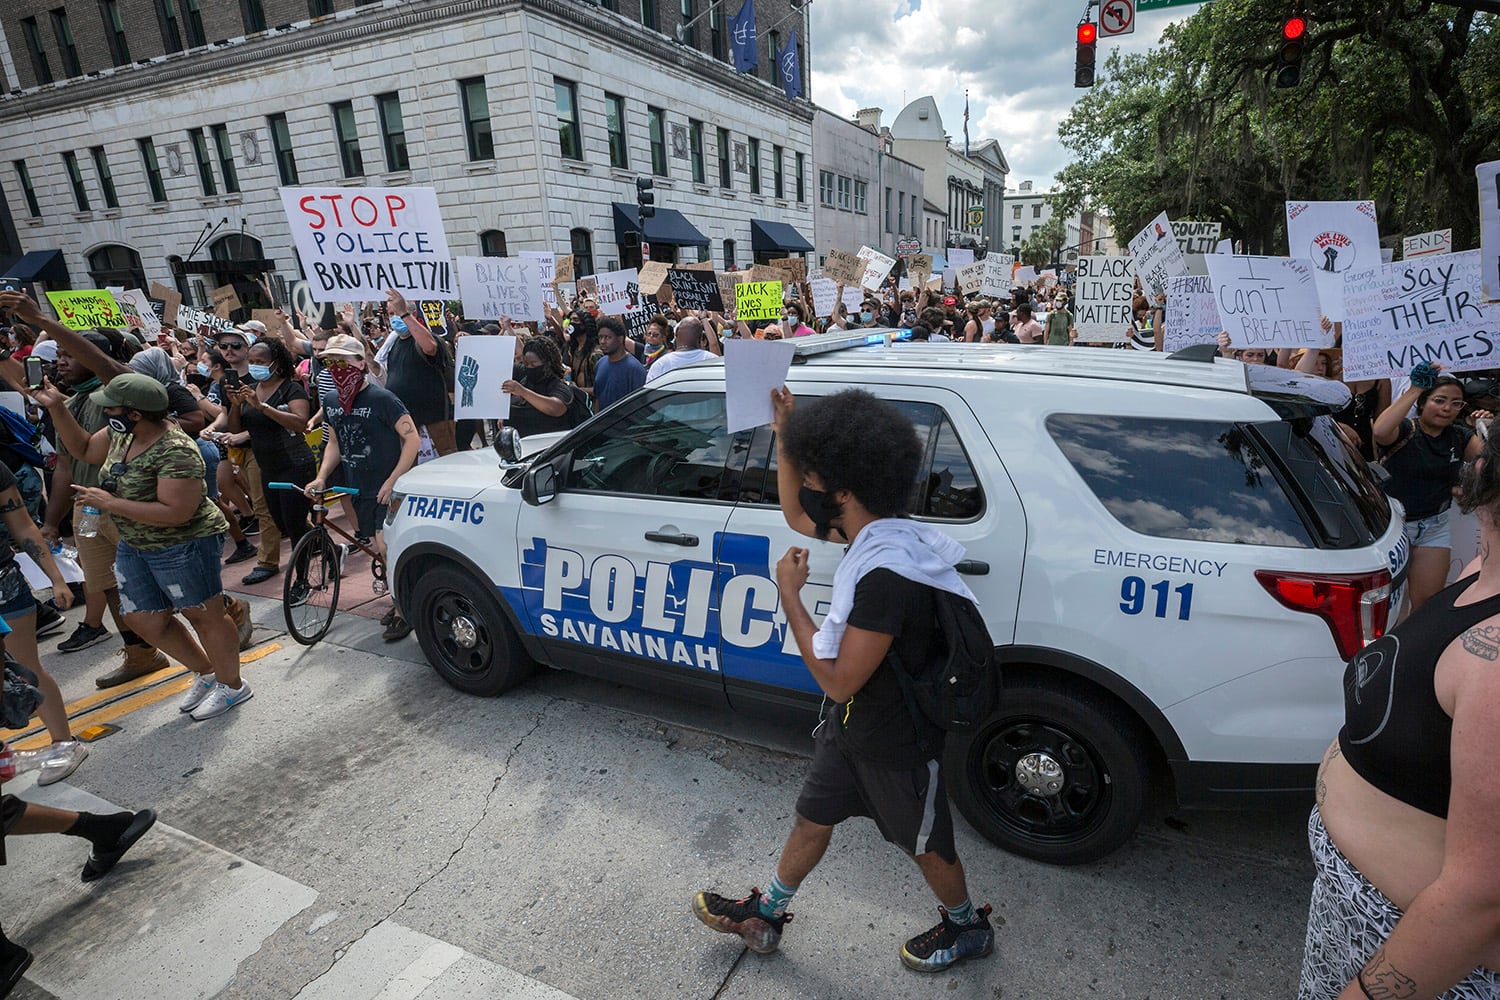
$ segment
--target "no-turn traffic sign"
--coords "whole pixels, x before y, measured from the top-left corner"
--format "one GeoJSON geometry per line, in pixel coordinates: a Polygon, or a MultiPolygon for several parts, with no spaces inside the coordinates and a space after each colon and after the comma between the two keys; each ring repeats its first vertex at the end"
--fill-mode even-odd
{"type": "Polygon", "coordinates": [[[1099,18],[1099,35],[1104,36],[1115,36],[1133,33],[1136,5],[1136,0],[1104,0],[1101,6],[1099,18]]]}

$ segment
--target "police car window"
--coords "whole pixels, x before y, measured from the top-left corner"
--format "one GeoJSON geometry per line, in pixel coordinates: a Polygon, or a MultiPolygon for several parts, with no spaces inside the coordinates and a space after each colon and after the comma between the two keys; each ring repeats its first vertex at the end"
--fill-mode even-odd
{"type": "Polygon", "coordinates": [[[734,442],[748,435],[730,435],[727,430],[724,401],[722,394],[692,393],[659,393],[648,397],[631,412],[600,426],[594,433],[584,435],[571,452],[564,489],[569,492],[594,492],[711,500],[720,500],[728,462],[737,453],[737,463],[743,465],[746,440],[737,451],[734,442]]]}
{"type": "Polygon", "coordinates": [[[1121,524],[1142,534],[1166,538],[1312,548],[1314,543],[1305,525],[1249,433],[1232,423],[1219,421],[1176,421],[1112,416],[1057,414],[1046,419],[1049,434],[1092,492],[1121,524]]]}

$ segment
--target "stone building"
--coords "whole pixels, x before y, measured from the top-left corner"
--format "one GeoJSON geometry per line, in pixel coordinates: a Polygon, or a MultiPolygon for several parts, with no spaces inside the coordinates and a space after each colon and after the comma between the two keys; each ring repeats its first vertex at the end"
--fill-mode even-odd
{"type": "Polygon", "coordinates": [[[818,191],[814,215],[815,245],[820,262],[832,248],[854,251],[866,244],[894,257],[898,239],[922,237],[920,205],[924,183],[922,169],[892,154],[889,131],[881,133],[877,108],[872,125],[864,111],[858,121],[851,121],[819,107],[813,121],[813,161],[818,191]]]}

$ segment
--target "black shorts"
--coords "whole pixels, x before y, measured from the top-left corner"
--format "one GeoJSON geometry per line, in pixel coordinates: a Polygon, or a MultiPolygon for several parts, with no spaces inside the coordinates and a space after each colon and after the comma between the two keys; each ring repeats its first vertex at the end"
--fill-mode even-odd
{"type": "Polygon", "coordinates": [[[363,543],[368,544],[382,528],[388,512],[388,505],[377,502],[375,490],[368,493],[363,492],[351,499],[357,516],[356,538],[363,543]]]}
{"type": "Polygon", "coordinates": [[[913,767],[874,764],[847,756],[832,733],[834,723],[826,721],[818,728],[813,759],[796,804],[797,814],[814,823],[831,827],[853,816],[872,817],[886,840],[913,856],[934,852],[951,864],[957,860],[952,820],[939,760],[934,759],[913,767]]]}

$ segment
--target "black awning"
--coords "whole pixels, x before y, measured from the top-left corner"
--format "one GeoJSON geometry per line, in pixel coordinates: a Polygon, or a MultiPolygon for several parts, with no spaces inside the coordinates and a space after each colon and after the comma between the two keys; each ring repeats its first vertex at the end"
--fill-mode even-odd
{"type": "Polygon", "coordinates": [[[754,252],[767,252],[775,250],[797,253],[814,251],[814,246],[791,225],[784,223],[761,220],[751,220],[752,248],[754,252]]]}
{"type": "MultiPolygon", "coordinates": [[[[700,232],[678,211],[665,208],[657,208],[654,216],[645,220],[644,239],[649,243],[679,246],[708,247],[711,241],[700,232]]],[[[641,231],[637,221],[637,206],[628,203],[614,202],[613,207],[617,242],[624,243],[626,233],[637,233],[641,231]]]]}
{"type": "Polygon", "coordinates": [[[177,273],[207,275],[223,273],[228,274],[258,275],[264,273],[270,273],[276,271],[276,263],[274,259],[249,258],[243,259],[194,261],[182,261],[177,273]]]}
{"type": "Polygon", "coordinates": [[[43,281],[52,286],[63,287],[68,286],[69,280],[64,258],[61,251],[54,249],[28,252],[6,270],[0,277],[12,278],[24,282],[43,281]]]}

